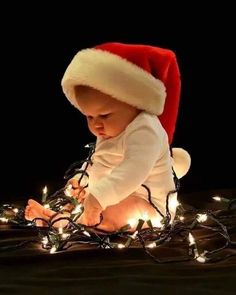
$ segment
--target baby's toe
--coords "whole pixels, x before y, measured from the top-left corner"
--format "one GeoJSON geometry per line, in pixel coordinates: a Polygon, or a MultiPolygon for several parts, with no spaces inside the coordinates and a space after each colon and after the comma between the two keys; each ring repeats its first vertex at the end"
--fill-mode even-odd
{"type": "Polygon", "coordinates": [[[26,218],[29,217],[30,212],[31,210],[30,206],[26,206],[25,211],[24,213],[26,218]]]}

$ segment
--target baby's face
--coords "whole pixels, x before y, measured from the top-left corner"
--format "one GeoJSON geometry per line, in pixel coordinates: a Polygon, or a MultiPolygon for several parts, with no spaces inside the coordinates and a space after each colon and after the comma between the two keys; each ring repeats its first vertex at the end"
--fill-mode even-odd
{"type": "Polygon", "coordinates": [[[121,102],[110,96],[92,88],[82,86],[76,87],[76,92],[77,102],[82,113],[86,116],[88,124],[89,130],[96,136],[101,138],[106,139],[118,136],[139,113],[140,111],[136,109],[136,108],[125,103],[121,102]]]}

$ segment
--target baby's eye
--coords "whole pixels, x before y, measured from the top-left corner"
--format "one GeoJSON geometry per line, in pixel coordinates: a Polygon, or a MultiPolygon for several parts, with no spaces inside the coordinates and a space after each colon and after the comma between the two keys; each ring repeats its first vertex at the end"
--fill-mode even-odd
{"type": "Polygon", "coordinates": [[[91,116],[87,116],[87,119],[90,120],[94,117],[91,116]]]}
{"type": "Polygon", "coordinates": [[[103,114],[99,116],[104,119],[109,118],[107,117],[111,114],[103,114]]]}

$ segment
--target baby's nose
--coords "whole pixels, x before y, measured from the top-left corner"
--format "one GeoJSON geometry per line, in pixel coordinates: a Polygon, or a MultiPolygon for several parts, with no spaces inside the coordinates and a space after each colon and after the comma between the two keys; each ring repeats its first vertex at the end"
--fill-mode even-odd
{"type": "Polygon", "coordinates": [[[94,119],[94,126],[95,128],[99,128],[103,127],[102,121],[100,119],[96,119],[95,121],[94,119]]]}

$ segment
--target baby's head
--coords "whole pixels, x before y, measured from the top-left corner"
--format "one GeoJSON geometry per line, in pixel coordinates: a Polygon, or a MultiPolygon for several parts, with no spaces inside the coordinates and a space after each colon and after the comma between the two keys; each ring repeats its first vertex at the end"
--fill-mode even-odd
{"type": "Polygon", "coordinates": [[[78,106],[81,112],[86,116],[88,124],[89,129],[94,135],[103,139],[106,139],[118,136],[122,132],[123,132],[128,125],[140,112],[137,108],[114,98],[111,96],[102,92],[91,87],[85,86],[75,86],[75,98],[78,106]]]}
{"type": "Polygon", "coordinates": [[[127,121],[122,122],[125,113],[119,120],[119,130],[109,135],[119,134],[133,117],[133,110],[136,117],[136,109],[145,111],[158,116],[169,137],[169,143],[172,142],[178,110],[180,90],[180,78],[178,66],[174,53],[170,50],[148,45],[134,44],[110,43],[104,43],[93,48],[89,48],[81,50],[75,55],[65,72],[62,81],[63,90],[66,96],[75,107],[81,109],[76,98],[75,87],[78,85],[87,85],[93,88],[86,95],[100,97],[102,95],[99,91],[105,94],[104,99],[109,99],[110,102],[114,101],[114,106],[127,109],[128,114],[132,113],[131,118],[128,117],[127,121]],[[124,103],[120,104],[114,98],[124,103]]]}

